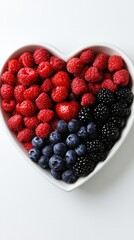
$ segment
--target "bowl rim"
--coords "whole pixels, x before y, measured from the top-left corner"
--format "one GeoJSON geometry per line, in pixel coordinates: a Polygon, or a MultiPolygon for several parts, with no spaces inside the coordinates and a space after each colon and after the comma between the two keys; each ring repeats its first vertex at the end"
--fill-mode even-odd
{"type": "MultiPolygon", "coordinates": [[[[6,114],[1,108],[0,111],[0,121],[5,129],[7,134],[7,135],[13,144],[14,146],[21,155],[21,157],[25,156],[24,157],[29,164],[36,170],[47,180],[52,183],[57,187],[58,187],[63,190],[68,192],[73,190],[77,188],[82,185],[95,175],[98,172],[112,159],[115,154],[119,149],[125,140],[128,134],[129,133],[134,121],[134,100],[131,106],[131,113],[128,120],[126,127],[123,130],[123,135],[115,144],[108,155],[108,156],[104,162],[100,162],[92,173],[87,176],[88,177],[81,178],[73,184],[67,184],[55,179],[49,174],[49,177],[45,172],[45,171],[38,166],[38,165],[33,162],[29,160],[28,156],[26,155],[27,151],[22,148],[20,148],[21,144],[18,141],[16,137],[16,141],[13,136],[14,135],[8,128],[5,119],[4,114],[6,114]]],[[[26,43],[25,45],[17,47],[15,51],[14,51],[7,57],[5,57],[4,63],[0,69],[0,77],[2,73],[8,60],[21,51],[22,51],[23,53],[24,49],[28,49],[31,47],[35,48],[39,47],[43,47],[53,54],[61,58],[67,62],[69,59],[75,56],[83,50],[89,48],[106,48],[118,53],[118,55],[122,56],[125,62],[133,80],[133,85],[132,90],[134,94],[134,66],[132,61],[130,58],[123,50],[116,46],[110,43],[101,42],[89,43],[85,45],[81,46],[72,52],[67,54],[65,54],[55,47],[50,44],[43,42],[36,42],[32,43],[26,43]]],[[[1,103],[1,98],[0,101],[1,103]]]]}

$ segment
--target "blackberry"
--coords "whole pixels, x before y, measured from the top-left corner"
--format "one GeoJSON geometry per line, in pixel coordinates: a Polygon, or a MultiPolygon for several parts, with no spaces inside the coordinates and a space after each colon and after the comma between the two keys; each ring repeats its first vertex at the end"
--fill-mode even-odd
{"type": "Polygon", "coordinates": [[[99,152],[95,153],[91,153],[89,154],[89,158],[93,161],[95,161],[97,163],[105,160],[107,156],[106,152],[99,152]]]}
{"type": "Polygon", "coordinates": [[[93,118],[92,109],[88,107],[84,107],[80,110],[79,115],[79,120],[84,123],[87,123],[93,121],[93,118]]]}
{"type": "Polygon", "coordinates": [[[100,135],[99,138],[99,139],[104,145],[105,150],[108,151],[113,147],[114,143],[114,142],[110,140],[105,138],[105,137],[100,135]]]}
{"type": "Polygon", "coordinates": [[[104,150],[104,146],[102,142],[98,139],[95,140],[86,142],[88,143],[86,143],[87,150],[89,154],[92,153],[103,152],[104,150]]]}
{"type": "Polygon", "coordinates": [[[98,104],[94,110],[94,118],[97,120],[102,121],[107,119],[109,115],[109,111],[108,107],[103,104],[98,104]]]}
{"type": "Polygon", "coordinates": [[[88,158],[90,157],[87,155],[84,156],[78,157],[76,162],[74,166],[73,165],[73,170],[74,174],[78,177],[86,176],[91,173],[94,169],[96,165],[96,162],[88,158]]]}
{"type": "Polygon", "coordinates": [[[101,132],[103,137],[105,137],[107,139],[112,141],[113,139],[113,141],[116,140],[119,136],[119,130],[118,129],[113,123],[109,122],[105,124],[104,124],[101,132]]]}
{"type": "Polygon", "coordinates": [[[114,116],[119,117],[123,117],[127,115],[129,115],[130,111],[130,110],[131,109],[127,108],[127,104],[122,102],[118,102],[114,104],[111,106],[111,115],[114,116]]]}
{"type": "Polygon", "coordinates": [[[124,102],[128,104],[129,105],[132,103],[133,99],[133,94],[129,88],[120,88],[115,94],[115,96],[118,102],[119,101],[124,102]]]}
{"type": "Polygon", "coordinates": [[[113,116],[109,118],[109,121],[113,123],[116,127],[121,128],[125,125],[125,119],[124,118],[116,117],[113,116]]]}
{"type": "Polygon", "coordinates": [[[109,106],[113,104],[114,100],[114,95],[110,90],[104,88],[100,89],[100,90],[97,96],[97,100],[99,103],[103,103],[105,105],[109,106]]]}

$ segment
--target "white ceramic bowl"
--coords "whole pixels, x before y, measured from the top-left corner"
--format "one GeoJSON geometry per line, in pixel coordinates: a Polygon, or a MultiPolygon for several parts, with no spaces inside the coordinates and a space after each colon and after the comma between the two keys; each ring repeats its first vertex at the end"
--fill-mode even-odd
{"type": "MultiPolygon", "coordinates": [[[[29,160],[28,155],[27,157],[27,152],[24,148],[21,143],[19,143],[14,133],[11,132],[8,128],[6,123],[7,119],[7,115],[4,111],[0,110],[0,121],[3,125],[4,129],[7,133],[8,136],[15,147],[28,163],[41,174],[44,178],[52,183],[56,186],[66,191],[70,191],[75,189],[87,181],[92,177],[110,160],[111,160],[114,155],[121,145],[125,140],[126,137],[132,126],[134,118],[134,101],[131,108],[131,114],[127,122],[127,124],[125,128],[122,133],[122,135],[120,139],[114,146],[109,153],[108,157],[107,158],[104,162],[100,162],[92,173],[86,177],[82,178],[79,178],[76,183],[72,184],[67,184],[62,181],[58,180],[55,180],[50,174],[50,172],[42,169],[36,164],[29,160]]],[[[29,44],[18,49],[10,55],[8,59],[5,59],[5,62],[1,69],[1,74],[4,70],[6,65],[7,60],[11,58],[17,57],[22,53],[25,51],[30,50],[28,51],[33,51],[38,47],[43,47],[56,56],[57,56],[67,61],[71,58],[76,55],[84,49],[89,48],[91,48],[96,51],[105,53],[109,55],[114,55],[114,54],[122,56],[126,64],[128,70],[131,76],[132,82],[132,90],[134,94],[134,66],[132,62],[128,56],[120,49],[110,44],[104,43],[89,44],[89,45],[82,47],[76,50],[72,53],[67,55],[65,55],[60,51],[54,47],[48,44],[44,43],[37,43],[35,44],[29,44]]]]}

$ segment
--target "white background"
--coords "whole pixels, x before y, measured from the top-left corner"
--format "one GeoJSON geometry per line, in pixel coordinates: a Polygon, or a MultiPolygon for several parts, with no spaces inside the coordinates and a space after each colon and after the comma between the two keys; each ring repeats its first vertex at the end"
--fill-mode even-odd
{"type": "MultiPolygon", "coordinates": [[[[114,240],[112,239],[130,240],[134,240],[134,177],[133,136],[134,126],[132,129],[126,141],[112,160],[95,176],[87,183],[73,192],[67,193],[60,190],[49,183],[32,168],[17,152],[8,138],[0,124],[0,240],[75,240],[85,239],[100,240],[114,240]]],[[[134,4],[133,0],[100,0],[66,0],[28,0],[19,1],[15,0],[0,0],[0,65],[5,56],[9,54],[18,46],[26,42],[43,41],[48,42],[54,45],[65,53],[70,52],[81,45],[96,41],[110,42],[120,47],[128,53],[130,57],[134,60],[134,4]]]]}

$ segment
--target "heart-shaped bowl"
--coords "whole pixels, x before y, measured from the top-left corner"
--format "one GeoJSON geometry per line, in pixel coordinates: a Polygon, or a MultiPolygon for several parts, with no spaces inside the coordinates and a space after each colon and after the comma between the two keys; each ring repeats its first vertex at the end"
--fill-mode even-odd
{"type": "MultiPolygon", "coordinates": [[[[86,182],[105,166],[106,163],[112,159],[114,155],[119,149],[122,144],[125,140],[132,126],[134,119],[134,101],[131,106],[131,113],[128,119],[127,124],[125,128],[122,133],[121,137],[115,144],[109,153],[108,156],[104,162],[99,162],[94,171],[86,177],[80,178],[74,183],[69,185],[70,184],[67,184],[62,181],[54,179],[51,175],[49,171],[45,170],[44,170],[37,165],[28,158],[28,154],[21,143],[19,143],[14,133],[13,133],[8,129],[7,124],[8,115],[1,109],[0,110],[0,121],[3,126],[4,131],[6,131],[8,136],[15,147],[19,152],[23,158],[47,180],[52,183],[56,186],[66,191],[70,191],[75,189],[86,182]]],[[[25,51],[29,51],[33,52],[36,48],[40,47],[44,47],[46,49],[51,53],[56,56],[61,58],[66,62],[71,58],[77,55],[83,50],[87,48],[91,48],[97,52],[101,52],[105,53],[109,55],[120,55],[124,60],[131,77],[132,87],[131,86],[133,94],[134,92],[134,66],[131,60],[124,51],[113,45],[107,43],[103,43],[89,44],[74,51],[73,53],[65,55],[60,51],[54,47],[46,43],[40,43],[30,44],[23,46],[19,48],[14,52],[6,59],[5,60],[3,65],[1,68],[1,75],[5,69],[8,60],[12,58],[16,58],[25,51]]]]}

